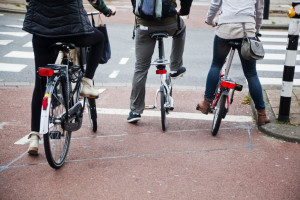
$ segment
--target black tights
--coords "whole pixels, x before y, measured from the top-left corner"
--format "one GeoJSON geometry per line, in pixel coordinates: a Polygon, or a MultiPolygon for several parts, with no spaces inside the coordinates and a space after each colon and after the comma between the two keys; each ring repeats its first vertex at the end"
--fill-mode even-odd
{"type": "Polygon", "coordinates": [[[101,54],[103,48],[104,42],[104,37],[103,33],[94,28],[94,33],[86,35],[68,37],[58,38],[47,38],[34,35],[32,40],[35,59],[35,84],[32,98],[31,111],[31,131],[39,132],[40,122],[40,116],[41,112],[42,100],[45,90],[46,83],[46,79],[38,76],[38,68],[51,64],[55,63],[58,53],[55,53],[53,49],[50,46],[55,43],[58,42],[74,43],[77,47],[82,47],[91,46],[91,50],[87,59],[87,66],[85,74],[85,77],[93,79],[96,70],[98,65],[98,59],[101,54]]]}

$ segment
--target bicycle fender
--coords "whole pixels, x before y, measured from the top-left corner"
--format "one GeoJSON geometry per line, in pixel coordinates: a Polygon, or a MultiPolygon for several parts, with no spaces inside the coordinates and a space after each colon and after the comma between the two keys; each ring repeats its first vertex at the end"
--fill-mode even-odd
{"type": "Polygon", "coordinates": [[[50,109],[51,99],[55,84],[56,84],[58,78],[55,80],[54,80],[48,84],[47,83],[46,91],[44,97],[48,97],[47,100],[47,108],[45,109],[43,109],[43,105],[41,109],[40,126],[40,131],[38,131],[42,134],[47,134],[49,131],[49,124],[48,126],[49,118],[49,113],[50,109]]]}

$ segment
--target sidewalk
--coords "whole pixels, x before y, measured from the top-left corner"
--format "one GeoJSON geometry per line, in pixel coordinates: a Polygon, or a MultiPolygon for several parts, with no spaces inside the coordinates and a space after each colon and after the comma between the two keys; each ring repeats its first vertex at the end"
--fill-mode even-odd
{"type": "MultiPolygon", "coordinates": [[[[267,112],[271,119],[271,123],[258,127],[260,131],[261,131],[271,136],[293,142],[300,142],[300,88],[294,88],[292,98],[292,102],[290,112],[290,124],[280,124],[276,121],[278,116],[281,89],[282,88],[278,87],[274,89],[272,88],[264,88],[264,92],[265,100],[267,108],[267,112]]],[[[291,0],[272,0],[270,5],[269,20],[263,20],[263,24],[262,29],[287,29],[289,24],[290,19],[286,15],[287,11],[291,5],[291,0]]],[[[3,0],[0,4],[0,11],[14,12],[21,13],[26,13],[26,9],[23,0],[3,0]]],[[[253,113],[256,117],[256,111],[253,107],[253,113]]]]}

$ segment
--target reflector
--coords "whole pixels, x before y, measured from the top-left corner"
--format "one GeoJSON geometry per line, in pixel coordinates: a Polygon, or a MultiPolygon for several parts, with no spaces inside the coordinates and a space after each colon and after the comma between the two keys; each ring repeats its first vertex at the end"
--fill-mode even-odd
{"type": "Polygon", "coordinates": [[[53,70],[52,69],[44,68],[40,68],[39,71],[39,75],[42,76],[53,76],[53,70]]]}
{"type": "Polygon", "coordinates": [[[166,74],[167,70],[156,70],[156,74],[166,74]]]}
{"type": "Polygon", "coordinates": [[[44,97],[42,103],[43,110],[46,110],[47,108],[48,101],[48,97],[44,97]]]}

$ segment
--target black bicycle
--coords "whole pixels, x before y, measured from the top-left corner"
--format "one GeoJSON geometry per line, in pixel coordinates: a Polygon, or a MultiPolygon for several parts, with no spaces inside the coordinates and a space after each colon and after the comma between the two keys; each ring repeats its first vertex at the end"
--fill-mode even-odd
{"type": "Polygon", "coordinates": [[[51,46],[54,50],[62,52],[63,56],[61,64],[49,64],[45,67],[39,67],[39,75],[47,78],[46,90],[43,98],[40,125],[40,133],[44,135],[44,145],[46,157],[49,164],[52,168],[58,169],[64,164],[70,145],[71,133],[80,129],[82,125],[83,114],[86,101],[87,103],[88,113],[92,128],[94,132],[97,130],[97,120],[96,103],[94,98],[80,98],[81,80],[84,74],[86,63],[87,48],[79,48],[80,61],[80,65],[75,65],[69,51],[75,49],[75,45],[71,43],[64,43],[58,42],[51,46]]]}

